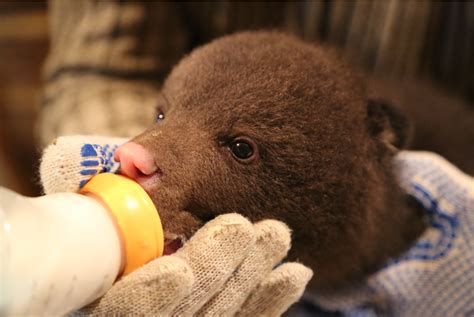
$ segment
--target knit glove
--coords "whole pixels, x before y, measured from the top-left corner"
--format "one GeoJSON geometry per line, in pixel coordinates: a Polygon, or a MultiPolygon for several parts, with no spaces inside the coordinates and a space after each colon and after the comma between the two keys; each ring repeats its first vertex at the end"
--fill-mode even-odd
{"type": "Polygon", "coordinates": [[[429,225],[408,250],[396,257],[391,259],[379,270],[360,283],[329,295],[305,293],[307,303],[299,307],[300,311],[294,311],[299,316],[343,316],[347,317],[390,316],[429,316],[433,317],[448,316],[474,316],[474,177],[465,174],[442,157],[434,153],[413,151],[400,151],[394,159],[394,166],[399,184],[403,190],[417,201],[429,220],[429,225]],[[319,315],[313,311],[303,311],[308,307],[318,308],[319,315]]]}
{"type": "Polygon", "coordinates": [[[41,184],[45,194],[50,194],[58,192],[75,192],[79,189],[91,178],[98,173],[107,172],[115,173],[119,167],[119,163],[113,159],[114,153],[118,146],[129,140],[125,138],[116,138],[96,136],[68,136],[57,138],[53,143],[46,147],[41,158],[40,173],[41,184]]]}
{"type": "Polygon", "coordinates": [[[117,282],[102,298],[77,313],[96,316],[115,315],[168,316],[229,316],[233,315],[244,316],[276,316],[281,314],[293,303],[299,299],[312,275],[311,270],[298,263],[285,263],[273,269],[287,253],[290,245],[290,231],[283,223],[272,220],[264,220],[253,225],[243,217],[237,214],[228,214],[220,216],[209,222],[202,228],[180,249],[174,254],[156,259],[117,282]]]}
{"type": "MultiPolygon", "coordinates": [[[[238,214],[226,214],[218,217],[204,225],[182,248],[172,255],[160,257],[121,279],[100,299],[75,314],[100,316],[99,315],[220,316],[238,315],[243,316],[274,316],[282,314],[288,307],[299,299],[312,275],[312,270],[298,263],[285,263],[274,268],[287,254],[291,242],[290,231],[285,224],[274,220],[266,220],[253,224],[238,214]]],[[[105,171],[117,171],[118,165],[113,159],[113,151],[126,139],[72,136],[59,138],[45,150],[40,168],[42,182],[46,193],[65,191],[75,191],[95,174],[105,171]]]]}

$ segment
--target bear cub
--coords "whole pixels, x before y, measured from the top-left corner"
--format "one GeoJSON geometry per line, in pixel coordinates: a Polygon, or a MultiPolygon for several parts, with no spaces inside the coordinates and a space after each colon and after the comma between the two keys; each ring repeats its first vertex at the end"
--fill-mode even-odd
{"type": "Polygon", "coordinates": [[[134,178],[146,189],[159,208],[168,240],[178,237],[188,238],[204,223],[220,214],[232,212],[240,213],[253,221],[269,218],[281,220],[292,229],[293,244],[289,257],[311,267],[315,273],[309,287],[320,292],[329,291],[361,279],[381,267],[388,259],[402,253],[420,235],[427,223],[424,216],[397,185],[391,159],[407,141],[409,124],[398,110],[377,99],[370,99],[364,79],[360,74],[338,60],[333,52],[323,47],[307,44],[291,36],[269,32],[249,32],[223,37],[195,50],[175,67],[162,87],[156,123],[119,149],[116,156],[122,165],[122,173],[134,178]]]}

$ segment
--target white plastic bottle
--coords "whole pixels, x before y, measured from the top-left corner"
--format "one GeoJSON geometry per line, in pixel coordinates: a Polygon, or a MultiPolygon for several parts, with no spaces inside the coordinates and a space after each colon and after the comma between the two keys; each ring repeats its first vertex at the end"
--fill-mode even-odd
{"type": "Polygon", "coordinates": [[[124,275],[162,254],[164,241],[161,223],[157,212],[151,200],[143,189],[130,179],[115,174],[98,174],[78,193],[61,193],[34,198],[23,197],[9,190],[0,187],[0,316],[33,315],[64,315],[85,306],[103,295],[120,275],[124,275]]]}

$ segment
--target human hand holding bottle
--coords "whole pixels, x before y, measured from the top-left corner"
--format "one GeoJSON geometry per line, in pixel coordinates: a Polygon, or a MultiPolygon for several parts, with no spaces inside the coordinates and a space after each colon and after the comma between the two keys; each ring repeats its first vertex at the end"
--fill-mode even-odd
{"type": "MultiPolygon", "coordinates": [[[[101,298],[77,313],[97,315],[119,314],[160,315],[230,315],[237,314],[246,316],[261,315],[277,315],[282,313],[293,303],[298,300],[312,275],[312,271],[299,263],[286,263],[274,268],[286,255],[290,246],[290,229],[279,221],[267,220],[254,224],[238,214],[229,214],[220,216],[209,222],[202,228],[177,252],[169,256],[164,256],[152,261],[121,279],[101,298]]],[[[42,158],[41,179],[43,184],[47,184],[46,193],[76,190],[84,181],[105,169],[116,170],[117,166],[113,161],[107,161],[116,146],[126,141],[125,139],[74,136],[60,138],[46,150],[42,158]],[[62,174],[53,168],[60,165],[62,174]],[[87,161],[97,161],[98,165],[93,165],[87,161]],[[97,172],[80,172],[84,170],[92,170],[97,172]],[[95,149],[95,153],[84,149],[95,149]]]]}

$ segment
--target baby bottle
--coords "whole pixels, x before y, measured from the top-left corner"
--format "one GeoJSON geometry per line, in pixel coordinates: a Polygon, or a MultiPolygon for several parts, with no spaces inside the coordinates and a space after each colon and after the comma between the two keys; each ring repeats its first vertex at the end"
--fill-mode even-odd
{"type": "Polygon", "coordinates": [[[87,305],[103,295],[119,277],[127,274],[151,260],[162,255],[164,242],[162,227],[157,211],[148,195],[137,183],[125,177],[113,174],[106,173],[97,175],[88,182],[79,193],[60,193],[34,198],[24,197],[4,188],[0,188],[0,316],[21,315],[64,315],[87,305]]]}

